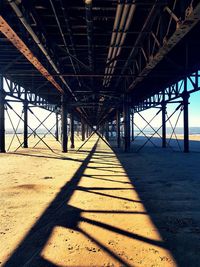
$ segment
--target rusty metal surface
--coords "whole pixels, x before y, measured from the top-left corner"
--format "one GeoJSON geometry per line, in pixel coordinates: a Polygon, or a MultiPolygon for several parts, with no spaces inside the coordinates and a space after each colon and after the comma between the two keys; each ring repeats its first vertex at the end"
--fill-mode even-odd
{"type": "Polygon", "coordinates": [[[47,70],[39,61],[34,55],[24,42],[21,39],[14,31],[10,26],[1,15],[0,18],[0,30],[10,41],[28,60],[49,82],[53,84],[54,87],[62,94],[64,93],[63,89],[61,87],[50,74],[47,70]]]}

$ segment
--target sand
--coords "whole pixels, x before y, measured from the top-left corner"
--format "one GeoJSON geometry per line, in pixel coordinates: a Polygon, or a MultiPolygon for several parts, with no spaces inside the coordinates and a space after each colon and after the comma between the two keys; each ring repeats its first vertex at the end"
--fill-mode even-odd
{"type": "MultiPolygon", "coordinates": [[[[21,149],[14,153],[0,154],[0,184],[1,188],[0,197],[1,204],[0,211],[0,265],[17,267],[24,266],[34,267],[63,266],[156,266],[200,266],[200,257],[199,253],[200,245],[200,196],[199,192],[200,180],[199,168],[200,164],[200,158],[198,153],[186,154],[165,149],[148,147],[139,153],[126,154],[119,151],[114,152],[100,140],[96,136],[86,144],[78,154],[72,150],[65,154],[61,153],[57,142],[48,136],[44,139],[53,148],[54,153],[41,144],[33,149],[21,149]]],[[[76,148],[80,145],[80,141],[76,139],[76,148]]],[[[31,145],[35,140],[31,138],[31,145]]]]}

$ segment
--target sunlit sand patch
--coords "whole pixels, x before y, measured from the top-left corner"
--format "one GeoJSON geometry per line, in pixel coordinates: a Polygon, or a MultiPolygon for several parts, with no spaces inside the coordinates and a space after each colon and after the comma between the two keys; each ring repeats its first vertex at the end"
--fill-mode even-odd
{"type": "MultiPolygon", "coordinates": [[[[150,233],[149,237],[139,236],[133,232],[132,235],[129,236],[127,232],[121,229],[117,229],[122,233],[119,233],[113,229],[112,224],[110,225],[112,230],[105,229],[105,226],[96,226],[86,222],[82,222],[79,226],[88,237],[89,237],[105,251],[107,255],[104,258],[104,262],[105,264],[109,262],[113,264],[113,266],[123,266],[121,265],[130,266],[153,266],[153,264],[156,266],[176,266],[172,257],[169,252],[161,247],[163,243],[158,234],[157,231],[150,233]],[[158,238],[158,242],[154,242],[152,241],[158,238]],[[156,243],[156,245],[150,243],[156,243]]],[[[99,260],[101,260],[103,256],[99,255],[99,260]]],[[[115,219],[113,217],[113,222],[115,219]]],[[[98,255],[95,256],[98,257],[98,255]]]]}
{"type": "MultiPolygon", "coordinates": [[[[94,153],[88,165],[80,173],[80,177],[77,171],[88,154],[86,152],[78,154],[73,153],[69,153],[72,160],[60,160],[40,158],[30,158],[29,161],[38,163],[31,167],[32,173],[28,180],[23,175],[19,185],[12,184],[12,190],[16,190],[17,186],[19,186],[19,192],[23,193],[24,198],[28,196],[32,197],[31,209],[29,205],[29,211],[24,207],[22,210],[18,209],[17,218],[17,222],[12,222],[16,229],[20,229],[21,226],[20,219],[27,220],[27,224],[24,231],[18,231],[15,241],[11,241],[11,235],[16,232],[13,231],[5,236],[10,239],[8,252],[4,251],[4,256],[3,261],[9,258],[14,250],[18,245],[22,243],[28,232],[34,224],[38,221],[49,204],[62,192],[62,197],[60,201],[61,210],[50,216],[47,223],[51,225],[48,237],[42,235],[44,245],[36,250],[31,258],[27,259],[28,264],[35,264],[38,257],[58,267],[71,266],[159,266],[163,267],[176,266],[175,262],[169,252],[165,247],[165,243],[162,239],[158,230],[152,222],[134,186],[134,178],[132,184],[126,172],[121,165],[113,152],[100,142],[97,149],[101,153],[94,153]],[[80,179],[78,184],[71,182],[72,177],[80,179]],[[37,165],[41,160],[45,169],[43,173],[42,167],[37,165]],[[66,193],[70,193],[69,200],[65,200],[66,193]],[[54,177],[54,179],[41,179],[41,177],[54,177]],[[73,157],[80,160],[73,162],[73,157]],[[52,170],[48,171],[49,166],[53,166],[52,170]],[[33,186],[33,179],[35,179],[36,185],[33,186]],[[40,168],[42,173],[38,176],[40,168]],[[33,220],[30,215],[35,215],[33,220]],[[104,155],[103,150],[108,153],[104,155]]],[[[45,263],[40,263],[39,267],[43,267],[45,263]]],[[[39,238],[37,232],[35,238],[39,238]]],[[[20,164],[19,169],[24,167],[20,164]]],[[[46,228],[44,224],[44,234],[46,228]]],[[[90,148],[94,145],[93,141],[90,148]]],[[[26,157],[25,162],[29,159],[26,157]]]]}
{"type": "MultiPolygon", "coordinates": [[[[107,256],[98,254],[94,257],[99,257],[99,263],[103,257],[103,264],[113,264],[113,266],[121,266],[121,264],[133,266],[140,264],[143,266],[149,266],[149,260],[156,266],[175,266],[174,260],[169,251],[165,247],[164,243],[158,231],[152,222],[145,209],[135,189],[131,184],[127,174],[120,164],[117,175],[120,175],[120,180],[118,183],[118,176],[115,177],[114,171],[110,170],[110,166],[106,165],[107,161],[105,160],[105,167],[103,172],[97,158],[95,168],[87,168],[84,173],[83,177],[68,204],[75,206],[82,211],[79,226],[85,234],[89,237],[105,251],[107,256]],[[102,176],[109,179],[101,180],[102,176]]],[[[88,163],[90,166],[95,164],[88,163]]]]}
{"type": "Polygon", "coordinates": [[[46,245],[41,254],[41,256],[49,262],[53,263],[57,266],[112,266],[111,264],[115,264],[114,266],[118,266],[118,260],[113,259],[112,255],[111,255],[100,245],[98,245],[98,239],[96,243],[92,236],[90,238],[89,234],[83,229],[76,230],[59,227],[55,227],[46,245]]]}
{"type": "MultiPolygon", "coordinates": [[[[0,175],[0,183],[1,187],[0,198],[1,202],[0,215],[0,223],[1,227],[0,232],[1,243],[0,248],[0,262],[6,262],[12,255],[12,254],[23,242],[30,230],[35,224],[46,210],[50,204],[55,198],[65,184],[72,178],[86,156],[88,154],[69,153],[66,155],[60,152],[60,145],[54,140],[50,140],[54,148],[59,149],[59,153],[53,153],[44,147],[35,149],[19,149],[16,154],[11,153],[3,154],[1,156],[0,175]],[[66,157],[68,160],[61,160],[66,157]]],[[[31,147],[36,141],[33,137],[29,141],[31,147]]],[[[12,149],[16,148],[18,144],[15,142],[12,149]]]]}

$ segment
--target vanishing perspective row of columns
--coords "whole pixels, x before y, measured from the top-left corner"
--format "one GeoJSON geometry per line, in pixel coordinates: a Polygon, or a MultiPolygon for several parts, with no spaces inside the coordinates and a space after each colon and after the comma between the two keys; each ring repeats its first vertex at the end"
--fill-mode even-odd
{"type": "MultiPolygon", "coordinates": [[[[123,109],[117,109],[115,118],[116,124],[116,140],[118,148],[122,147],[122,142],[123,144],[123,148],[125,152],[129,152],[131,148],[131,143],[134,139],[134,110],[129,103],[129,99],[125,95],[123,103],[123,109]],[[120,130],[121,121],[123,121],[123,130],[124,134],[123,138],[123,143],[122,141],[120,130]]],[[[75,122],[74,110],[69,108],[68,103],[63,95],[61,102],[61,137],[62,151],[67,153],[68,149],[68,138],[69,132],[67,119],[68,117],[68,112],[70,115],[70,134],[71,148],[75,148],[75,137],[74,139],[75,131],[75,122]]],[[[190,94],[187,90],[187,82],[185,78],[184,85],[184,89],[181,95],[183,101],[176,101],[180,102],[183,109],[184,143],[184,152],[189,152],[189,131],[188,112],[189,98],[190,94]]],[[[6,99],[5,101],[6,93],[3,87],[3,77],[1,74],[0,79],[0,152],[2,153],[6,152],[5,145],[5,109],[6,99]]],[[[24,126],[23,139],[23,147],[28,149],[28,137],[29,139],[28,130],[28,119],[29,103],[27,97],[27,93],[26,90],[24,94],[23,105],[23,122],[24,126]]],[[[165,95],[163,95],[163,100],[161,104],[162,118],[162,135],[161,133],[162,141],[162,146],[163,148],[167,147],[166,136],[166,123],[168,119],[166,117],[166,108],[169,101],[165,101],[165,95]]],[[[92,129],[87,125],[83,119],[81,119],[81,123],[82,127],[81,132],[81,140],[84,141],[89,135],[89,129],[91,134],[92,129]]],[[[58,125],[59,121],[59,114],[55,111],[56,116],[55,133],[55,137],[58,142],[59,140],[59,129],[58,125]]],[[[108,119],[104,126],[105,138],[109,141],[109,124],[108,119]]]]}
{"type": "MultiPolygon", "coordinates": [[[[116,138],[117,146],[118,148],[122,147],[122,143],[123,143],[123,148],[125,152],[130,152],[131,146],[131,142],[134,141],[134,109],[131,109],[129,104],[127,100],[125,100],[124,103],[123,107],[123,111],[117,110],[116,115],[115,122],[116,120],[116,138]],[[122,142],[121,129],[120,131],[121,122],[123,122],[123,132],[124,130],[123,142],[122,142]]],[[[189,152],[189,116],[188,112],[189,100],[190,95],[187,91],[187,83],[188,82],[184,81],[184,90],[181,95],[182,99],[182,100],[177,102],[180,103],[180,104],[176,110],[180,108],[183,110],[183,150],[185,153],[189,152]]],[[[171,118],[167,118],[166,113],[168,101],[165,101],[164,94],[163,96],[163,100],[161,104],[162,120],[162,126],[159,128],[162,128],[162,132],[161,136],[162,140],[162,147],[165,148],[167,147],[167,134],[166,125],[167,121],[171,118]]],[[[109,139],[109,134],[108,131],[105,136],[108,136],[107,139],[109,139]]],[[[107,132],[108,130],[109,132],[109,126],[107,126],[107,132]]],[[[144,119],[149,126],[151,125],[144,119]]],[[[142,130],[140,131],[144,134],[142,130]]],[[[158,131],[154,131],[157,132],[158,134],[158,131]]]]}
{"type": "MultiPolygon", "coordinates": [[[[66,100],[64,96],[62,96],[61,103],[61,127],[62,145],[62,152],[66,153],[67,151],[68,153],[68,129],[67,125],[68,109],[68,105],[66,100]]],[[[70,138],[71,144],[70,148],[75,148],[75,126],[74,122],[75,122],[74,110],[71,109],[70,112],[70,138]]],[[[90,132],[91,132],[87,124],[85,123],[83,119],[81,119],[81,141],[85,141],[85,139],[89,137],[90,132]]]]}

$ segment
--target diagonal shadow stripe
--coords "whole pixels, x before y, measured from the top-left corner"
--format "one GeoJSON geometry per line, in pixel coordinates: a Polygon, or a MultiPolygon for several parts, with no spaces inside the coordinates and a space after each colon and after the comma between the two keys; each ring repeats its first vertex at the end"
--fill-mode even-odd
{"type": "MultiPolygon", "coordinates": [[[[63,224],[59,221],[62,219],[62,214],[66,214],[66,203],[68,203],[74,192],[79,182],[83,176],[83,174],[89,163],[97,147],[99,139],[98,139],[90,152],[74,175],[71,180],[64,185],[61,190],[55,198],[33,226],[17,248],[7,261],[3,266],[8,267],[33,266],[29,264],[30,260],[36,257],[40,254],[51,234],[54,227],[63,224]]],[[[74,217],[72,215],[71,222],[69,217],[68,225],[66,226],[76,228],[78,224],[79,220],[79,212],[77,211],[74,217]]]]}

